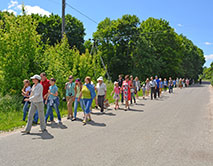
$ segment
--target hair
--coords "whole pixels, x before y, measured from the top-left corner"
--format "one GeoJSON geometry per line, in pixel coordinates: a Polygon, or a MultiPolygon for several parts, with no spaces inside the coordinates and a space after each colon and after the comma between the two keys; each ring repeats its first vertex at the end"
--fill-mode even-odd
{"type": "Polygon", "coordinates": [[[27,79],[26,79],[22,82],[24,83],[28,83],[30,86],[30,81],[27,79]]]}
{"type": "Polygon", "coordinates": [[[125,79],[129,79],[129,75],[127,75],[126,74],[125,79]]]}
{"type": "Polygon", "coordinates": [[[46,76],[46,74],[47,73],[43,72],[39,75],[46,76]]]}
{"type": "MultiPolygon", "coordinates": [[[[80,92],[82,89],[82,85],[83,85],[81,81],[81,80],[78,82],[80,86],[80,92]]],[[[78,84],[75,84],[75,92],[77,92],[77,88],[78,84]]]]}
{"type": "Polygon", "coordinates": [[[56,79],[55,78],[51,78],[50,81],[56,82],[56,79]]]}
{"type": "Polygon", "coordinates": [[[91,77],[87,76],[85,79],[89,81],[90,84],[91,82],[91,77]]]}

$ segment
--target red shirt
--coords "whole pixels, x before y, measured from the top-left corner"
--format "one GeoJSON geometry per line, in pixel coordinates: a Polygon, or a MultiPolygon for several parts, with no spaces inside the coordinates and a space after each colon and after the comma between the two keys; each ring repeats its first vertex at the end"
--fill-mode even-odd
{"type": "Polygon", "coordinates": [[[44,97],[48,92],[50,85],[49,80],[47,79],[43,82],[44,81],[40,81],[40,83],[43,87],[43,99],[44,97]]]}

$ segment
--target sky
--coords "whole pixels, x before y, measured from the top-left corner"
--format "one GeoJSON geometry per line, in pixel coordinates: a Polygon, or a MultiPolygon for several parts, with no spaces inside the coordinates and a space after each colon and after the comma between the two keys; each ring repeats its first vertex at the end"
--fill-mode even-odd
{"type": "MultiPolygon", "coordinates": [[[[108,17],[111,19],[116,19],[120,18],[125,14],[134,14],[139,17],[141,21],[145,20],[150,17],[158,18],[158,19],[162,18],[170,22],[170,26],[174,27],[178,34],[182,34],[192,41],[196,45],[204,51],[206,62],[204,66],[209,67],[213,59],[213,0],[66,0],[66,4],[67,3],[80,11],[98,23],[108,17]]],[[[26,13],[29,14],[34,13],[38,13],[42,15],[57,14],[61,16],[62,10],[62,0],[0,0],[0,11],[6,10],[10,12],[14,12],[14,14],[19,15],[21,12],[21,6],[24,2],[26,13]]],[[[86,32],[85,40],[92,37],[93,32],[97,31],[97,24],[93,22],[73,9],[66,5],[66,14],[70,14],[78,19],[83,22],[86,32]]]]}

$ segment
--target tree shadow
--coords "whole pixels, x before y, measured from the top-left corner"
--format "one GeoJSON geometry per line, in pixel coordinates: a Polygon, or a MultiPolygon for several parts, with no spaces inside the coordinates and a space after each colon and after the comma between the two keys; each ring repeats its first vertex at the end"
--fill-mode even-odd
{"type": "MultiPolygon", "coordinates": [[[[36,136],[40,136],[36,138],[32,138],[33,140],[40,139],[46,140],[51,139],[53,139],[55,137],[52,135],[47,131],[40,133],[31,133],[27,135],[36,136]]],[[[27,134],[23,134],[21,135],[25,135],[27,134]]]]}
{"type": "Polygon", "coordinates": [[[46,125],[52,128],[66,129],[67,129],[67,126],[62,123],[57,123],[53,122],[50,124],[48,124],[46,125]]]}
{"type": "Polygon", "coordinates": [[[106,127],[106,124],[104,123],[99,123],[92,120],[93,121],[88,121],[90,122],[86,123],[92,126],[102,127],[106,127]]]}

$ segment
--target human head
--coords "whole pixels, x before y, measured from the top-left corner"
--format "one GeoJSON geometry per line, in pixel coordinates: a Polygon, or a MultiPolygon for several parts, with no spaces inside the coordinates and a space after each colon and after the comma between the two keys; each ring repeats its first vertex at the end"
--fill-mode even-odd
{"type": "Polygon", "coordinates": [[[40,76],[36,74],[37,75],[32,76],[31,78],[34,84],[40,83],[38,82],[42,79],[41,78],[40,76]]]}
{"type": "Polygon", "coordinates": [[[69,82],[71,83],[73,80],[73,76],[71,74],[68,78],[69,82]]]}
{"type": "Polygon", "coordinates": [[[115,81],[114,84],[114,86],[118,87],[119,86],[117,81],[115,81]]]}
{"type": "Polygon", "coordinates": [[[91,77],[87,76],[85,79],[85,83],[88,84],[92,83],[91,82],[91,77]]]}
{"type": "Polygon", "coordinates": [[[153,77],[150,77],[150,80],[153,80],[153,77]]]}
{"type": "Polygon", "coordinates": [[[130,79],[131,80],[133,80],[133,76],[131,74],[130,79]]]}
{"type": "Polygon", "coordinates": [[[26,79],[23,81],[24,85],[25,86],[30,86],[30,81],[26,79]]]}
{"type": "Polygon", "coordinates": [[[101,84],[103,81],[103,77],[101,76],[96,80],[101,84]]]}
{"type": "Polygon", "coordinates": [[[126,75],[125,78],[126,81],[129,81],[129,75],[126,75]]]}
{"type": "Polygon", "coordinates": [[[147,77],[146,82],[149,82],[149,78],[148,79],[147,77]]]}
{"type": "Polygon", "coordinates": [[[158,76],[156,74],[155,79],[158,79],[158,76]]]}
{"type": "Polygon", "coordinates": [[[122,75],[120,73],[119,78],[120,81],[122,79],[122,75]]]}
{"type": "Polygon", "coordinates": [[[164,78],[164,82],[165,81],[168,79],[164,78]]]}
{"type": "Polygon", "coordinates": [[[47,73],[43,72],[40,74],[41,80],[42,82],[46,80],[47,79],[46,74],[47,73]]]}
{"type": "Polygon", "coordinates": [[[75,81],[76,85],[79,85],[81,81],[80,80],[78,77],[75,81]]]}
{"type": "Polygon", "coordinates": [[[138,77],[136,75],[135,80],[138,81],[138,77]]]}
{"type": "Polygon", "coordinates": [[[50,81],[51,86],[53,86],[55,84],[56,80],[55,78],[51,78],[50,81]]]}
{"type": "Polygon", "coordinates": [[[163,79],[159,78],[160,81],[163,81],[161,80],[163,79]]]}

